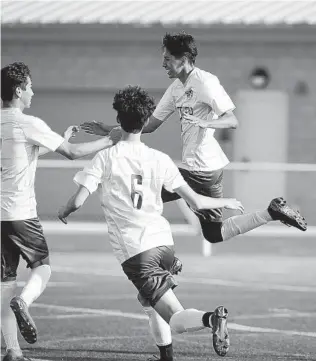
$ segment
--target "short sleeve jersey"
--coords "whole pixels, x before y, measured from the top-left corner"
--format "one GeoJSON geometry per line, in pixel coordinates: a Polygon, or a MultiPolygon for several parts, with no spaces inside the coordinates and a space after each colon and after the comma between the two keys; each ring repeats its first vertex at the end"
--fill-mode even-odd
{"type": "Polygon", "coordinates": [[[142,143],[121,141],[114,146],[100,152],[95,156],[90,165],[75,175],[74,182],[84,186],[92,193],[97,190],[108,226],[111,245],[116,256],[121,263],[133,256],[149,249],[163,245],[173,245],[173,240],[169,222],[162,216],[163,204],[161,197],[161,191],[163,186],[171,192],[182,185],[186,184],[178,169],[168,155],[148,147],[142,143]]]}
{"type": "Polygon", "coordinates": [[[195,67],[184,84],[178,78],[173,82],[166,91],[155,110],[153,116],[162,121],[167,120],[176,110],[179,114],[181,125],[182,151],[182,166],[190,170],[197,171],[210,171],[219,169],[225,167],[229,162],[226,156],[217,141],[214,137],[215,129],[209,128],[202,128],[188,120],[183,116],[187,113],[205,122],[209,116],[214,119],[229,111],[234,110],[235,106],[215,75],[195,67]]]}
{"type": "Polygon", "coordinates": [[[64,141],[64,138],[52,131],[48,125],[39,118],[24,114],[20,109],[14,108],[5,108],[1,110],[1,140],[2,144],[1,151],[1,220],[23,220],[37,217],[36,200],[34,186],[39,147],[44,147],[54,152],[64,141]]]}

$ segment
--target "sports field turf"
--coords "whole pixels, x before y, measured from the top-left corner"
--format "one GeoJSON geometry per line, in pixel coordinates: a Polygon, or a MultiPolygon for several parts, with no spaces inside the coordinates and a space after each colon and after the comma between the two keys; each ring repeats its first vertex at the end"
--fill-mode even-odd
{"type": "MultiPolygon", "coordinates": [[[[259,238],[245,237],[213,247],[213,257],[204,258],[199,254],[200,244],[198,239],[193,237],[175,237],[178,253],[184,264],[183,273],[178,277],[179,285],[175,291],[185,307],[211,310],[222,303],[229,309],[229,323],[231,347],[226,359],[237,361],[316,360],[316,243],[313,237],[300,239],[300,232],[296,238],[259,238]]],[[[136,291],[123,274],[117,261],[109,250],[105,236],[63,236],[49,235],[48,240],[52,251],[51,258],[53,273],[49,287],[30,309],[39,329],[39,341],[31,346],[21,340],[25,355],[37,360],[75,361],[120,360],[128,361],[145,360],[157,351],[149,333],[146,317],[136,299],[136,291]]],[[[174,335],[175,361],[220,360],[212,349],[210,332],[201,331],[193,334],[174,335]]],[[[20,287],[28,274],[22,262],[20,281],[20,287]]]]}

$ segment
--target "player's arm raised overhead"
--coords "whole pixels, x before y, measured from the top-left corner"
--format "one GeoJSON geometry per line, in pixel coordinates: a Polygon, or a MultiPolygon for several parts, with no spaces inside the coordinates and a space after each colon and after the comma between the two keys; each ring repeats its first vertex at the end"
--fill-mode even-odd
{"type": "Polygon", "coordinates": [[[73,196],[71,196],[66,205],[60,208],[58,213],[58,217],[63,223],[67,224],[67,217],[72,213],[78,210],[84,203],[90,194],[92,194],[98,187],[101,182],[104,176],[104,172],[106,165],[106,156],[105,152],[99,152],[93,159],[89,165],[75,175],[74,181],[79,187],[73,196]]]}
{"type": "Polygon", "coordinates": [[[204,196],[197,193],[187,184],[180,173],[178,168],[168,155],[166,156],[164,162],[166,168],[166,172],[164,178],[164,187],[170,192],[175,192],[180,196],[194,209],[212,209],[223,208],[237,210],[243,213],[244,209],[243,205],[237,200],[233,198],[213,198],[204,196]]]}

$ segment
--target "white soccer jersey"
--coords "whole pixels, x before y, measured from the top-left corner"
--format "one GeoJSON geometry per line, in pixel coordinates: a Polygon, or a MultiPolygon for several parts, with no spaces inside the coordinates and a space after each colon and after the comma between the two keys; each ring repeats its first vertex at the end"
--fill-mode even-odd
{"type": "Polygon", "coordinates": [[[217,141],[214,137],[215,129],[207,128],[203,128],[182,117],[186,113],[195,116],[205,122],[210,112],[214,119],[226,112],[236,109],[230,98],[221,85],[217,77],[210,73],[202,70],[198,68],[194,68],[184,84],[178,78],[173,82],[166,91],[153,114],[154,117],[162,121],[166,120],[177,110],[179,114],[181,123],[182,151],[182,159],[183,167],[189,170],[198,171],[210,171],[219,169],[225,167],[229,162],[217,141]]]}
{"type": "Polygon", "coordinates": [[[164,245],[173,245],[173,240],[169,222],[162,216],[163,204],[161,197],[161,191],[163,186],[171,192],[182,185],[186,184],[178,169],[168,155],[150,148],[140,142],[121,141],[114,146],[98,153],[94,158],[89,166],[75,175],[74,181],[78,184],[85,186],[91,194],[98,189],[98,193],[108,226],[110,241],[115,255],[121,263],[133,256],[152,248],[164,245]]]}
{"type": "Polygon", "coordinates": [[[29,115],[23,114],[21,110],[16,108],[5,108],[1,110],[1,138],[2,142],[1,159],[1,220],[5,221],[10,220],[23,220],[37,217],[36,203],[34,185],[39,147],[45,147],[54,152],[63,142],[64,138],[51,130],[45,122],[38,118],[29,115]]]}

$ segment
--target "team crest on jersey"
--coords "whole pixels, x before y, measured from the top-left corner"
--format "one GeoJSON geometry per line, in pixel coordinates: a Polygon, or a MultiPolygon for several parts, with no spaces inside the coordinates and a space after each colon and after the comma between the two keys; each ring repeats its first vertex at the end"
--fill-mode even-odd
{"type": "Polygon", "coordinates": [[[185,92],[185,93],[187,97],[187,99],[191,99],[193,96],[193,89],[192,88],[188,90],[185,92]]]}

